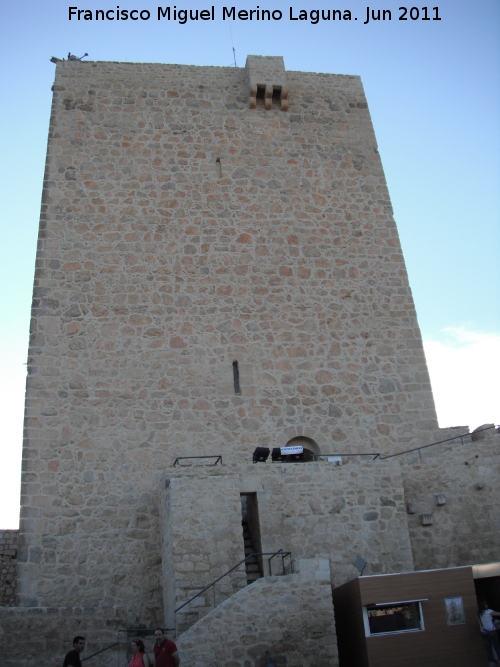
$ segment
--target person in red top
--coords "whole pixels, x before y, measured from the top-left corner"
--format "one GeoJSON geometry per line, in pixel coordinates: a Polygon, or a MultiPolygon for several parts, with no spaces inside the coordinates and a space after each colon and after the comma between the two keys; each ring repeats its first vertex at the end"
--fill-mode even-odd
{"type": "Polygon", "coordinates": [[[176,645],[174,642],[166,638],[162,629],[158,627],[155,631],[155,636],[156,642],[154,646],[155,667],[178,667],[180,663],[180,660],[176,645]]]}

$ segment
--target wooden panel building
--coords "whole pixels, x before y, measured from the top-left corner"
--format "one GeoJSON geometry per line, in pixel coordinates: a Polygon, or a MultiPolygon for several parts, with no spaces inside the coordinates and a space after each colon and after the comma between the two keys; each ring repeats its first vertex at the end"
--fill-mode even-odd
{"type": "Polygon", "coordinates": [[[361,577],[338,587],[333,590],[340,663],[343,667],[428,667],[467,667],[487,665],[487,659],[479,631],[477,619],[477,604],[472,567],[455,568],[361,577]]]}

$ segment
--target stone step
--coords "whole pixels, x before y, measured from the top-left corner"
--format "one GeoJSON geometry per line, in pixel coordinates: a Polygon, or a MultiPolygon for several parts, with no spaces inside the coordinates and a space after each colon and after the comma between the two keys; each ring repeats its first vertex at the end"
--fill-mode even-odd
{"type": "MultiPolygon", "coordinates": [[[[258,559],[255,557],[245,561],[245,567],[248,586],[262,576],[258,559]]],[[[256,551],[248,525],[246,521],[242,521],[244,544],[244,549],[246,558],[256,551]]]]}

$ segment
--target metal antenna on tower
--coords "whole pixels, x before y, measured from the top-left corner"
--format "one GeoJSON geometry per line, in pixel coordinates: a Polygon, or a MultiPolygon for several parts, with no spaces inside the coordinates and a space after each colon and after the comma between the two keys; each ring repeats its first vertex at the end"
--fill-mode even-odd
{"type": "Polygon", "coordinates": [[[232,33],[231,24],[229,24],[230,31],[231,37],[232,47],[234,63],[234,67],[237,67],[235,51],[234,42],[232,33]]]}

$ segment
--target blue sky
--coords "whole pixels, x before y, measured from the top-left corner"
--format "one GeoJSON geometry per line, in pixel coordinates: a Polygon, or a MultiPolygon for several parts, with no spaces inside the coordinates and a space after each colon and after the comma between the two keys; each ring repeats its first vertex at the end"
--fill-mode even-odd
{"type": "MultiPolygon", "coordinates": [[[[3,426],[0,444],[0,462],[5,476],[17,490],[22,421],[24,375],[40,201],[54,71],[49,57],[89,53],[89,59],[231,66],[235,45],[237,65],[243,67],[247,54],[284,55],[286,69],[362,75],[390,191],[429,362],[441,426],[500,421],[500,396],[489,378],[498,377],[500,352],[500,5],[497,0],[446,0],[438,3],[440,21],[421,21],[423,4],[419,8],[419,20],[398,21],[403,0],[370,5],[370,9],[390,9],[393,20],[365,22],[367,5],[356,0],[334,3],[326,1],[236,3],[236,9],[281,9],[282,21],[222,21],[222,3],[214,3],[216,20],[180,23],[156,20],[158,4],[146,0],[52,1],[48,3],[4,0],[0,13],[0,80],[3,103],[0,107],[0,206],[0,406],[3,426]],[[84,9],[147,9],[152,13],[150,21],[68,21],[69,5],[84,9]],[[290,6],[295,17],[302,10],[338,8],[351,11],[352,21],[290,21],[290,6]],[[459,392],[452,401],[451,377],[453,389],[459,392]]],[[[14,523],[18,508],[11,498],[0,503],[11,512],[0,520],[0,529],[14,523]]],[[[210,9],[208,2],[177,2],[176,8],[210,9]]],[[[428,4],[427,16],[434,18],[435,10],[428,4]]]]}

